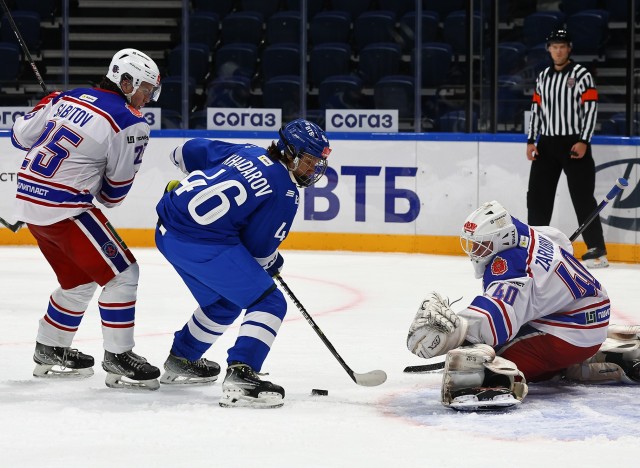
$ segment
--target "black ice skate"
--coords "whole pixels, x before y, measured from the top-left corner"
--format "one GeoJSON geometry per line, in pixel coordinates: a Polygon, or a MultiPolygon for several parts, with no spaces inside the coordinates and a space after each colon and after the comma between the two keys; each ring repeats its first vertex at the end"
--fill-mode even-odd
{"type": "Polygon", "coordinates": [[[606,256],[608,254],[604,248],[599,248],[595,247],[588,250],[581,258],[588,268],[604,268],[610,266],[606,256]]]}
{"type": "Polygon", "coordinates": [[[36,364],[33,374],[36,377],[43,377],[47,378],[56,377],[69,378],[67,377],[84,378],[93,375],[94,358],[79,351],[79,350],[67,347],[58,347],[48,346],[37,342],[34,353],[33,359],[36,364]]]}
{"type": "Polygon", "coordinates": [[[215,362],[203,358],[193,361],[170,354],[164,364],[165,371],[160,379],[160,383],[165,384],[204,384],[213,382],[217,379],[220,372],[220,366],[215,362]]]}
{"type": "Polygon", "coordinates": [[[102,367],[107,373],[105,381],[106,385],[111,388],[126,388],[152,390],[158,390],[159,384],[157,379],[160,375],[160,370],[156,367],[148,363],[146,359],[136,354],[132,351],[116,354],[105,351],[102,367]]]}
{"type": "Polygon", "coordinates": [[[226,376],[222,386],[222,396],[218,405],[225,407],[277,408],[283,406],[285,393],[283,388],[270,382],[261,380],[251,367],[244,363],[232,362],[227,369],[226,376]]]}

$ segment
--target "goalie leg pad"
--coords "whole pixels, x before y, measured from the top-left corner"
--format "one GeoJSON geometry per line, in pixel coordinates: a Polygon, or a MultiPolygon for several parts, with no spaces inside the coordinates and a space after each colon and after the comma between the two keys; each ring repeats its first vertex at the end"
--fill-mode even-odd
{"type": "Polygon", "coordinates": [[[634,325],[629,326],[612,324],[608,328],[607,337],[596,354],[588,360],[570,367],[565,372],[565,378],[582,383],[607,384],[615,383],[640,384],[640,326],[634,325]]]}
{"type": "Polygon", "coordinates": [[[411,325],[407,339],[407,347],[412,353],[424,358],[430,358],[444,354],[448,351],[456,348],[462,344],[465,339],[468,323],[466,319],[457,315],[451,310],[449,301],[435,292],[426,297],[417,312],[411,325]]]}
{"type": "Polygon", "coordinates": [[[493,411],[505,409],[519,405],[528,393],[528,389],[525,378],[513,362],[496,356],[493,348],[484,344],[478,344],[473,346],[457,348],[447,353],[441,393],[441,401],[444,406],[457,410],[468,411],[493,411]]]}

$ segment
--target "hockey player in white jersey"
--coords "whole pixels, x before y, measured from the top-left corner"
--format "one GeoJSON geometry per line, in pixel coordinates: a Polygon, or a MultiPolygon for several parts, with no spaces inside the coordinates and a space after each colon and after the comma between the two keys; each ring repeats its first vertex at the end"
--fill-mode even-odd
{"type": "Polygon", "coordinates": [[[441,399],[445,406],[462,410],[491,410],[518,405],[528,393],[527,381],[534,382],[562,376],[586,382],[618,381],[627,383],[640,380],[640,327],[609,326],[610,302],[604,286],[572,255],[572,245],[564,234],[552,227],[531,227],[513,217],[495,200],[481,206],[465,220],[461,235],[462,248],[470,258],[475,270],[475,277],[483,279],[483,294],[474,298],[464,310],[454,314],[448,301],[436,293],[430,294],[422,303],[409,330],[407,345],[410,351],[421,357],[428,358],[446,354],[441,399]]]}
{"type": "Polygon", "coordinates": [[[286,300],[272,279],[283,267],[283,258],[277,247],[287,237],[299,205],[298,187],[309,187],[318,181],[326,170],[330,148],[324,131],[314,123],[298,118],[279,130],[279,139],[265,149],[251,144],[235,144],[217,140],[193,139],[175,149],[169,157],[188,176],[183,181],[172,183],[156,207],[159,218],[156,240],[157,247],[178,272],[198,303],[198,307],[183,328],[176,332],[161,382],[167,384],[187,384],[213,382],[220,372],[220,365],[201,357],[245,309],[236,342],[228,351],[226,375],[222,387],[223,394],[219,404],[224,407],[240,406],[272,408],[283,406],[285,392],[281,386],[262,380],[258,375],[286,314],[286,300]]]}
{"type": "Polygon", "coordinates": [[[105,76],[97,88],[80,88],[47,96],[31,112],[16,120],[12,130],[12,143],[27,152],[18,174],[16,218],[26,223],[56,275],[60,286],[51,294],[46,312],[40,323],[36,341],[34,377],[72,377],[93,375],[94,358],[70,346],[97,285],[103,286],[98,302],[101,318],[105,353],[102,365],[107,374],[106,384],[110,387],[158,388],[159,369],[134,352],[134,322],[138,277],[138,266],[135,258],[98,207],[93,204],[95,199],[108,209],[121,204],[129,191],[142,162],[150,131],[140,109],[151,100],[156,100],[160,92],[160,75],[156,63],[145,54],[135,49],[123,49],[114,55],[105,76]]]}

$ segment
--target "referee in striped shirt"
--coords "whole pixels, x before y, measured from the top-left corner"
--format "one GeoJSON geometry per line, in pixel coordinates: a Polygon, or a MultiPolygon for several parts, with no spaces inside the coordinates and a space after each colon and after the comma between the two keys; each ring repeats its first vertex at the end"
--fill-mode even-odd
{"type": "MultiPolygon", "coordinates": [[[[550,225],[558,181],[562,171],[566,174],[570,195],[580,226],[598,205],[594,197],[595,181],[595,165],[592,155],[590,142],[596,123],[598,95],[593,78],[587,69],[569,58],[572,46],[570,37],[565,29],[557,29],[547,37],[547,49],[554,63],[539,74],[532,102],[532,115],[529,128],[526,155],[532,161],[527,195],[528,225],[550,225]]],[[[589,251],[581,258],[590,267],[608,267],[602,226],[598,216],[581,234],[589,251]]]]}

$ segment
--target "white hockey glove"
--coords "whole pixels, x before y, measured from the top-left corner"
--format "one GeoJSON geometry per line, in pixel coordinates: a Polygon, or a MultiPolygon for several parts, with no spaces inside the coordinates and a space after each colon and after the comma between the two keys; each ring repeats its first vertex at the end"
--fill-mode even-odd
{"type": "Polygon", "coordinates": [[[443,299],[438,293],[434,292],[424,299],[410,327],[407,339],[407,347],[412,353],[424,358],[430,358],[444,354],[448,351],[461,345],[465,338],[468,324],[466,319],[458,316],[450,309],[449,299],[443,299]]]}
{"type": "Polygon", "coordinates": [[[588,360],[570,367],[565,372],[565,378],[584,383],[594,383],[598,384],[611,383],[640,384],[640,326],[628,326],[611,324],[608,328],[607,337],[596,354],[588,360]]]}
{"type": "Polygon", "coordinates": [[[446,358],[441,391],[441,401],[443,405],[458,410],[467,411],[500,410],[519,405],[528,393],[528,388],[524,376],[513,362],[495,355],[493,348],[485,344],[478,344],[471,346],[457,348],[448,352],[446,358]]]}

